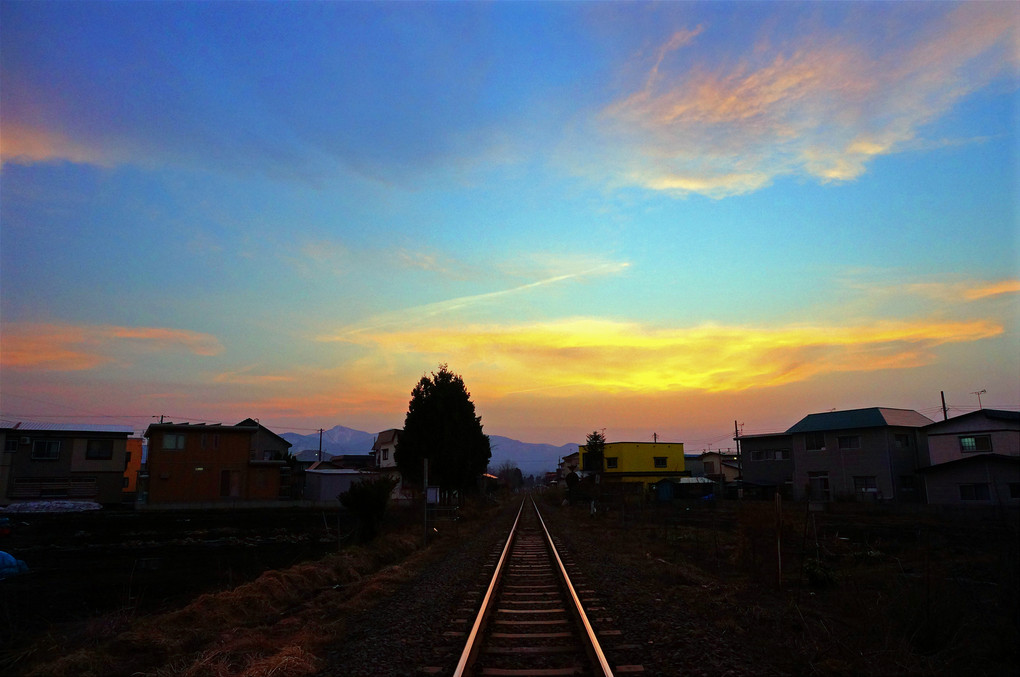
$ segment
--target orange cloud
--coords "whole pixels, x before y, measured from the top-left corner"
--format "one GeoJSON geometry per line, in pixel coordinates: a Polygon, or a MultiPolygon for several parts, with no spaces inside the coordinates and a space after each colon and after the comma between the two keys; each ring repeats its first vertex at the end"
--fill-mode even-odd
{"type": "Polygon", "coordinates": [[[780,329],[710,325],[692,328],[660,329],[634,323],[588,318],[576,318],[562,321],[509,326],[480,325],[412,331],[365,331],[348,337],[349,341],[373,348],[377,355],[399,355],[418,364],[446,362],[470,366],[473,386],[491,396],[538,390],[571,395],[586,391],[655,393],[674,390],[735,391],[802,381],[826,373],[915,367],[933,362],[932,348],[943,344],[973,341],[1002,334],[1002,326],[986,321],[946,322],[921,320],[872,323],[849,327],[795,326],[780,329]]]}
{"type": "Polygon", "coordinates": [[[65,160],[77,163],[83,163],[107,166],[114,164],[113,158],[87,145],[76,141],[57,131],[42,129],[26,126],[13,122],[5,122],[0,137],[0,165],[12,162],[23,164],[30,164],[50,161],[65,160]]]}
{"type": "Polygon", "coordinates": [[[147,352],[182,349],[197,355],[210,356],[222,352],[222,346],[214,336],[197,332],[164,328],[130,327],[103,325],[79,325],[48,323],[5,323],[3,330],[2,363],[5,368],[20,369],[37,369],[49,371],[73,371],[90,370],[111,363],[123,360],[127,350],[138,349],[147,352]]]}
{"type": "Polygon", "coordinates": [[[1020,292],[1020,279],[1005,279],[996,281],[933,282],[919,283],[908,285],[907,289],[913,293],[945,301],[973,301],[1008,294],[1020,292]]]}
{"type": "Polygon", "coordinates": [[[871,23],[854,31],[799,33],[791,29],[781,40],[764,36],[744,57],[717,65],[695,62],[682,51],[702,34],[712,36],[712,26],[676,34],[656,50],[639,89],[603,109],[599,122],[601,146],[612,156],[595,158],[594,167],[614,167],[616,180],[679,194],[696,193],[718,198],[757,190],[781,175],[807,174],[825,181],[847,181],[862,175],[873,158],[914,146],[921,128],[1020,62],[1014,9],[1006,3],[964,3],[904,32],[889,26],[875,27],[874,22],[890,21],[882,12],[871,16],[871,23]],[[881,34],[896,35],[895,41],[882,42],[881,34]]]}

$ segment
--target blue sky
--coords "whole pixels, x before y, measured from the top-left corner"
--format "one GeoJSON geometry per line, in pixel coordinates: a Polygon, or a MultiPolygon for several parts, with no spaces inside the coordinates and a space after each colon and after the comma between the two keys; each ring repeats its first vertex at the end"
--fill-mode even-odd
{"type": "Polygon", "coordinates": [[[917,408],[935,419],[941,389],[958,412],[974,406],[981,388],[986,406],[1020,407],[1018,207],[1018,9],[1008,3],[668,3],[0,2],[0,386],[4,416],[146,423],[151,416],[231,422],[255,415],[275,429],[305,431],[338,423],[369,431],[401,426],[413,383],[443,362],[464,377],[489,433],[562,444],[604,427],[610,440],[666,439],[695,447],[724,444],[737,419],[749,430],[784,429],[812,411],[870,406],[917,408]]]}

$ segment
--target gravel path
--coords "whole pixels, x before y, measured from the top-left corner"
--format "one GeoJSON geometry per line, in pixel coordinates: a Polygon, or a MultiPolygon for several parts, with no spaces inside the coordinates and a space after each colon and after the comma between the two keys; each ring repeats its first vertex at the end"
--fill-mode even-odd
{"type": "Polygon", "coordinates": [[[375,605],[349,618],[347,641],[329,653],[327,659],[328,667],[319,674],[325,677],[363,677],[419,675],[425,667],[442,667],[447,675],[463,645],[463,638],[443,636],[453,629],[462,629],[463,625],[453,623],[466,615],[459,609],[470,603],[470,593],[479,581],[479,575],[494,549],[502,546],[516,512],[517,504],[503,507],[495,518],[459,524],[458,533],[443,536],[425,552],[417,574],[406,582],[384,593],[375,605]]]}

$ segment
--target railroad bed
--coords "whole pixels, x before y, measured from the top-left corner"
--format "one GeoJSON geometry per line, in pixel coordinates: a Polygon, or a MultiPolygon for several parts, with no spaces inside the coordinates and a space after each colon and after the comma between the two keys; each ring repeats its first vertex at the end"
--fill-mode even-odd
{"type": "MultiPolygon", "coordinates": [[[[493,556],[487,570],[493,573],[479,584],[480,600],[469,609],[474,616],[470,632],[447,632],[445,636],[465,636],[465,642],[453,675],[487,675],[495,677],[588,675],[601,677],[613,674],[642,672],[641,666],[629,664],[612,669],[598,639],[619,637],[619,631],[611,628],[612,620],[599,605],[592,589],[572,582],[569,572],[572,566],[569,556],[558,552],[533,500],[527,498],[523,503],[505,544],[493,556]]],[[[436,674],[450,674],[446,670],[435,669],[427,670],[436,674]]]]}

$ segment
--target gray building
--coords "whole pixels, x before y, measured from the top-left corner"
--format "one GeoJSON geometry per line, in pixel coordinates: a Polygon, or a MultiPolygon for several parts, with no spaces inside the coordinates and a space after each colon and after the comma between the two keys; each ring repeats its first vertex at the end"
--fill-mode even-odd
{"type": "Polygon", "coordinates": [[[922,471],[928,503],[946,505],[1020,505],[1020,412],[991,409],[981,409],[948,420],[930,424],[925,429],[928,445],[928,453],[922,471]]]}
{"type": "Polygon", "coordinates": [[[924,497],[916,471],[927,454],[927,444],[923,428],[934,422],[917,412],[912,410],[875,407],[862,409],[811,414],[785,432],[790,438],[793,461],[793,496],[798,499],[806,497],[819,500],[832,500],[840,498],[863,500],[893,500],[905,502],[923,501],[924,497]]]}
{"type": "Polygon", "coordinates": [[[793,487],[794,465],[792,450],[792,436],[786,433],[775,433],[740,436],[734,439],[739,442],[742,478],[746,486],[760,489],[762,494],[773,494],[777,492],[788,498],[793,497],[793,487]]]}

